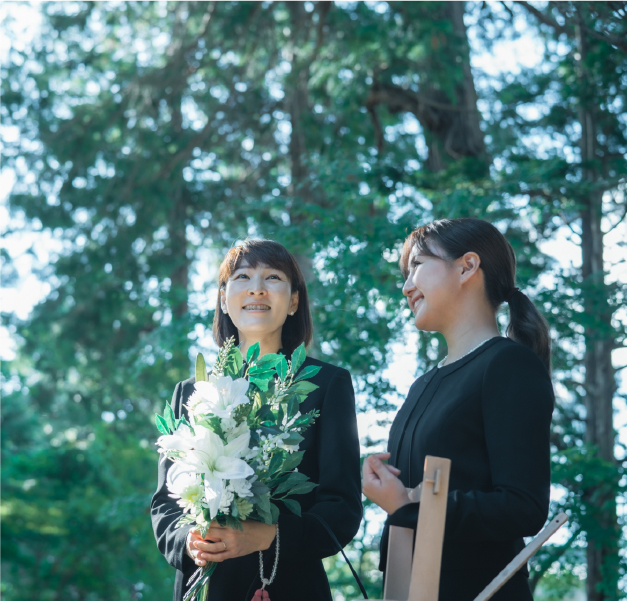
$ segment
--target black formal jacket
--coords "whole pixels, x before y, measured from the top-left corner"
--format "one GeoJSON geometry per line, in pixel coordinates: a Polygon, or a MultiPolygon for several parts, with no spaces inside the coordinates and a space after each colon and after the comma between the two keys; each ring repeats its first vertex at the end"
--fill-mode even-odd
{"type": "MultiPolygon", "coordinates": [[[[301,414],[316,409],[321,413],[314,425],[303,432],[304,440],[299,447],[306,452],[298,469],[319,485],[310,494],[293,496],[302,506],[302,518],[282,507],[279,522],[280,546],[278,567],[275,582],[267,587],[272,601],[331,601],[331,593],[321,559],[339,552],[322,525],[312,514],[317,514],[326,521],[342,546],[350,542],[358,530],[362,516],[360,470],[360,451],[356,421],[354,394],[350,373],[344,369],[307,357],[304,366],[315,365],[323,369],[310,381],[319,386],[301,405],[301,414]]],[[[181,601],[186,589],[186,583],[197,567],[185,552],[185,542],[190,527],[174,528],[183,511],[170,496],[165,483],[170,461],[159,463],[157,490],[151,502],[152,523],[159,550],[176,570],[174,601],[181,601]]],[[[249,601],[261,584],[259,576],[259,554],[255,552],[246,556],[227,560],[219,564],[210,580],[209,601],[249,601]]],[[[182,407],[194,391],[194,378],[176,384],[172,404],[176,417],[180,416],[182,407]]],[[[264,576],[269,578],[275,555],[275,541],[264,554],[264,576]]]]}
{"type": "MultiPolygon", "coordinates": [[[[388,448],[391,454],[390,463],[401,470],[400,478],[407,487],[414,487],[422,481],[425,457],[431,455],[451,459],[451,466],[439,601],[471,601],[524,546],[523,537],[536,535],[548,517],[550,485],[550,423],[555,400],[550,377],[537,355],[530,349],[506,338],[497,337],[487,342],[465,357],[441,368],[432,369],[413,384],[391,427],[388,448]]],[[[388,527],[392,525],[416,528],[420,503],[410,503],[388,517],[382,539],[380,569],[384,571],[387,553],[388,527]]],[[[526,572],[522,571],[493,598],[513,601],[531,599],[526,572]]]]}

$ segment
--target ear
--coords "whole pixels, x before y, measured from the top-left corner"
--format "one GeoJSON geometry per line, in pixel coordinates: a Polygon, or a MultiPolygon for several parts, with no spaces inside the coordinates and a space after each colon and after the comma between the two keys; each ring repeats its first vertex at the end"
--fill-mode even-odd
{"type": "Polygon", "coordinates": [[[226,290],[222,289],[219,291],[220,297],[220,304],[222,311],[226,314],[228,311],[226,303],[225,291],[226,290]]]}
{"type": "Polygon", "coordinates": [[[299,292],[297,291],[293,293],[292,292],[290,304],[288,311],[288,313],[296,312],[298,308],[299,302],[299,292]]]}
{"type": "Polygon", "coordinates": [[[473,252],[467,252],[459,259],[460,273],[460,282],[463,283],[470,280],[479,270],[481,263],[479,255],[473,252]]]}

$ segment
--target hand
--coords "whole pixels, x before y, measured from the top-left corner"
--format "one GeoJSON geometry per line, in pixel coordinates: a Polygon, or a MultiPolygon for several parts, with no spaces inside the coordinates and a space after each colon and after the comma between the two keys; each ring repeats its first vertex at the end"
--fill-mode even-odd
{"type": "MultiPolygon", "coordinates": [[[[243,530],[237,530],[227,527],[222,527],[216,521],[212,522],[204,540],[199,536],[190,541],[194,554],[192,556],[195,560],[196,565],[202,566],[207,562],[221,562],[228,559],[242,556],[269,548],[276,535],[276,524],[269,525],[253,520],[242,521],[243,530]]],[[[196,531],[189,531],[191,535],[196,531]]]]}
{"type": "Polygon", "coordinates": [[[368,457],[364,460],[362,488],[366,497],[378,505],[390,515],[401,507],[411,502],[406,489],[397,476],[402,472],[389,464],[384,464],[382,460],[389,459],[390,453],[380,453],[368,457]]]}
{"type": "Polygon", "coordinates": [[[202,567],[207,563],[205,560],[200,558],[201,551],[196,547],[196,542],[205,540],[201,536],[199,531],[195,529],[191,529],[188,533],[186,541],[186,553],[194,562],[198,566],[202,567]]]}

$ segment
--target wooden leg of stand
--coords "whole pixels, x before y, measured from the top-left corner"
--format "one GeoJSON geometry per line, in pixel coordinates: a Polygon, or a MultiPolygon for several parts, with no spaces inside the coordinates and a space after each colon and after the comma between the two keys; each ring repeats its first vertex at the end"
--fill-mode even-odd
{"type": "Polygon", "coordinates": [[[408,600],[412,566],[412,552],[414,533],[413,529],[394,526],[391,526],[389,532],[388,553],[387,557],[385,585],[383,597],[385,600],[402,601],[408,600]]]}
{"type": "Polygon", "coordinates": [[[507,565],[481,593],[476,597],[474,601],[486,601],[492,597],[503,585],[511,579],[518,570],[524,566],[527,562],[556,531],[567,522],[568,518],[565,513],[560,513],[507,565]]]}

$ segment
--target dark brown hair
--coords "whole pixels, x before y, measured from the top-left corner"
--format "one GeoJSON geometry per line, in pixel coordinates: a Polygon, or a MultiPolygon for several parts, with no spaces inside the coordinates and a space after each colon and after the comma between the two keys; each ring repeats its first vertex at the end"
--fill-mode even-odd
{"type": "Polygon", "coordinates": [[[414,247],[423,255],[436,257],[446,261],[454,261],[468,252],[475,252],[480,258],[480,266],[484,275],[485,295],[495,311],[504,302],[509,302],[510,320],[506,333],[508,337],[534,350],[546,367],[550,370],[550,336],[547,322],[529,298],[516,287],[516,258],[512,247],[498,229],[488,222],[480,219],[461,218],[437,220],[414,230],[404,242],[399,263],[403,274],[406,279],[409,272],[409,257],[414,247]],[[437,253],[434,247],[443,252],[444,257],[437,253]]]}
{"type": "MultiPolygon", "coordinates": [[[[230,276],[245,262],[252,268],[262,265],[279,270],[286,274],[291,286],[292,293],[298,292],[299,296],[298,308],[293,316],[288,315],[282,329],[282,351],[288,358],[298,346],[304,342],[306,346],[310,344],[313,333],[313,328],[308,299],[306,284],[302,273],[295,259],[284,246],[277,242],[271,240],[257,239],[248,239],[229,250],[220,267],[218,278],[219,289],[223,291],[230,276]]],[[[235,337],[236,344],[239,344],[238,332],[229,315],[222,313],[219,293],[213,323],[213,335],[217,344],[221,346],[231,336],[235,337]]]]}

